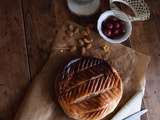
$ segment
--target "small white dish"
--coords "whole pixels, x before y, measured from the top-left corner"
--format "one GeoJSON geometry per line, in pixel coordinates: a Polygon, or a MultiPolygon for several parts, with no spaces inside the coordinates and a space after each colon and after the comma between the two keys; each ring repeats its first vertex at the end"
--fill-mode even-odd
{"type": "Polygon", "coordinates": [[[107,41],[111,43],[121,43],[127,40],[131,34],[132,30],[132,26],[131,22],[126,14],[120,11],[116,10],[110,10],[108,11],[107,11],[101,14],[101,15],[98,20],[97,27],[99,33],[102,38],[107,41]],[[102,29],[102,25],[105,20],[109,17],[111,16],[114,16],[125,22],[126,31],[124,35],[118,38],[112,39],[108,37],[103,33],[102,29]]]}

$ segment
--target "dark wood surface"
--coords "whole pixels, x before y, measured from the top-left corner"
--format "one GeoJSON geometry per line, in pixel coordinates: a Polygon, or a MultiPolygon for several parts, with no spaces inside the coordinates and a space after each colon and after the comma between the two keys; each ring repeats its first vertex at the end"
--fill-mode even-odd
{"type": "Polygon", "coordinates": [[[24,90],[26,87],[29,81],[29,74],[28,63],[26,47],[25,35],[22,14],[21,1],[19,0],[10,1],[8,0],[1,0],[0,3],[0,120],[8,120],[13,118],[14,114],[15,111],[16,113],[16,109],[20,102],[20,99],[23,95],[24,90]]]}
{"type": "MultiPolygon", "coordinates": [[[[54,7],[53,0],[13,0],[15,1],[7,0],[1,0],[0,3],[0,120],[9,120],[13,119],[14,114],[19,105],[24,93],[25,89],[30,82],[33,77],[39,72],[46,61],[50,52],[51,45],[55,37],[55,22],[54,7]]],[[[136,50],[151,56],[151,62],[147,71],[146,77],[147,81],[146,92],[143,103],[145,107],[149,109],[149,113],[145,116],[144,120],[159,120],[160,104],[160,61],[160,21],[160,1],[146,0],[151,9],[151,20],[144,22],[135,22],[133,25],[133,31],[132,35],[130,39],[132,48],[136,50]]]]}
{"type": "Polygon", "coordinates": [[[25,35],[27,46],[28,55],[30,72],[31,74],[31,78],[32,78],[39,72],[46,61],[48,57],[52,43],[52,42],[55,38],[55,23],[54,8],[53,1],[51,0],[22,0],[22,6],[23,16],[25,31],[25,35]]]}
{"type": "Polygon", "coordinates": [[[149,21],[143,22],[138,22],[133,24],[133,33],[131,38],[131,42],[132,48],[133,48],[138,51],[146,54],[151,56],[151,62],[147,71],[146,72],[146,77],[147,81],[145,95],[143,102],[145,107],[148,108],[149,111],[147,115],[146,114],[147,120],[160,120],[160,96],[160,53],[160,6],[160,0],[156,1],[152,0],[146,0],[150,8],[151,12],[151,18],[149,21]]]}

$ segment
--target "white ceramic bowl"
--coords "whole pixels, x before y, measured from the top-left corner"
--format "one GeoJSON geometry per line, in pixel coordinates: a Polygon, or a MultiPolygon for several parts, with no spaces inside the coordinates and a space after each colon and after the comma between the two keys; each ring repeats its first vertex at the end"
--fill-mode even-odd
{"type": "Polygon", "coordinates": [[[101,14],[101,15],[98,20],[97,27],[99,33],[102,38],[107,41],[111,43],[121,43],[127,40],[131,34],[132,30],[132,26],[131,22],[126,14],[120,11],[114,10],[110,10],[108,11],[107,11],[101,14]],[[125,22],[126,31],[124,35],[118,38],[112,39],[108,37],[103,33],[102,28],[102,23],[109,17],[111,16],[114,16],[122,20],[122,21],[126,21],[125,22]]]}

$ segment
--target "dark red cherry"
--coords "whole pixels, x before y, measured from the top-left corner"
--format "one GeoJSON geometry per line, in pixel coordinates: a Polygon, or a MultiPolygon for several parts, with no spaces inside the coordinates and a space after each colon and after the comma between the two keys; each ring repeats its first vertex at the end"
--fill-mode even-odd
{"type": "Polygon", "coordinates": [[[119,35],[121,31],[118,29],[117,28],[114,32],[114,35],[117,36],[119,35]]]}
{"type": "Polygon", "coordinates": [[[106,30],[105,33],[107,37],[112,37],[112,31],[110,30],[106,30]]]}
{"type": "Polygon", "coordinates": [[[122,30],[123,35],[126,31],[125,29],[122,29],[122,30]]]}
{"type": "Polygon", "coordinates": [[[121,26],[122,25],[118,22],[115,23],[115,28],[120,28],[121,26]]]}
{"type": "Polygon", "coordinates": [[[111,23],[107,23],[106,27],[109,29],[113,29],[114,25],[111,23]]]}

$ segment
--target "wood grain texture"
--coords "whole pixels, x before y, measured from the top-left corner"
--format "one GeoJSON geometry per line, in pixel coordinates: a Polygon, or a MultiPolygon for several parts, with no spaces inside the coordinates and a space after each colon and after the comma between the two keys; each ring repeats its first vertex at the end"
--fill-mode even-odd
{"type": "Polygon", "coordinates": [[[54,7],[52,1],[53,0],[22,0],[22,6],[24,22],[26,38],[28,51],[29,63],[31,75],[31,77],[35,76],[41,69],[42,67],[45,63],[48,57],[50,50],[52,42],[55,38],[55,24],[54,7]]]}
{"type": "Polygon", "coordinates": [[[22,17],[21,4],[20,0],[15,0],[11,5],[11,0],[1,0],[0,3],[0,120],[9,120],[13,119],[14,113],[17,109],[20,103],[20,100],[23,95],[24,90],[27,85],[29,81],[29,76],[27,59],[26,48],[24,32],[23,21],[22,17]]]}
{"type": "Polygon", "coordinates": [[[159,23],[160,17],[160,1],[146,0],[150,8],[151,12],[151,19],[145,22],[135,22],[133,28],[133,33],[131,39],[131,44],[134,49],[138,51],[146,54],[151,56],[151,62],[147,71],[146,76],[147,82],[145,95],[144,100],[144,107],[146,107],[149,111],[147,115],[146,116],[146,120],[159,120],[160,104],[160,61],[160,21],[159,23]]]}
{"type": "MultiPolygon", "coordinates": [[[[22,94],[22,91],[28,82],[27,80],[30,79],[29,69],[32,77],[39,71],[47,59],[50,50],[50,46],[55,36],[54,32],[55,28],[54,24],[55,22],[54,9],[53,0],[14,0],[14,2],[10,0],[1,0],[0,3],[0,58],[1,56],[0,63],[0,120],[7,120],[13,116],[13,113],[11,109],[16,107],[16,103],[22,94]],[[29,68],[27,63],[26,43],[27,43],[27,49],[29,56],[29,68]],[[25,44],[25,37],[27,39],[25,44]],[[24,23],[24,29],[23,26],[23,21],[24,23]]],[[[144,99],[144,106],[149,109],[149,113],[146,116],[144,120],[159,120],[160,104],[160,87],[159,89],[160,81],[160,46],[160,7],[160,1],[149,0],[145,0],[148,4],[151,10],[151,20],[144,22],[135,22],[133,25],[133,30],[131,38],[131,43],[132,47],[136,50],[152,56],[152,60],[146,75],[147,80],[146,93],[144,99]]]]}

